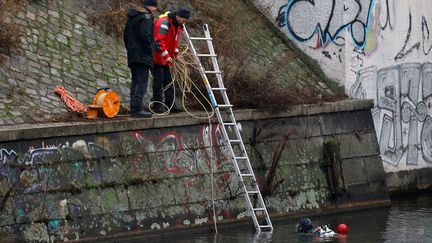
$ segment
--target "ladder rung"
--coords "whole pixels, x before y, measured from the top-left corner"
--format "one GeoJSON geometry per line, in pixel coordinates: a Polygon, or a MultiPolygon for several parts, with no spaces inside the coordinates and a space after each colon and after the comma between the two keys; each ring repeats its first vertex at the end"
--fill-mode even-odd
{"type": "Polygon", "coordinates": [[[224,88],[212,88],[212,90],[219,91],[225,91],[228,89],[224,88]]]}
{"type": "Polygon", "coordinates": [[[212,38],[200,37],[190,37],[191,40],[212,40],[212,38]]]}
{"type": "Polygon", "coordinates": [[[247,194],[257,194],[260,192],[258,191],[246,191],[247,194]]]}
{"type": "Polygon", "coordinates": [[[230,158],[236,167],[238,172],[235,173],[238,177],[240,187],[241,187],[253,220],[257,232],[266,231],[273,231],[273,227],[266,207],[264,202],[253,170],[239,131],[240,125],[237,123],[233,113],[233,107],[228,98],[228,92],[222,81],[223,77],[222,72],[219,68],[217,57],[212,42],[213,39],[210,35],[208,25],[204,25],[204,36],[190,37],[188,31],[184,27],[184,32],[188,40],[188,44],[195,58],[199,61],[207,57],[209,57],[213,64],[213,68],[206,69],[200,64],[200,71],[206,80],[208,75],[215,74],[211,77],[216,77],[219,85],[213,87],[209,84],[205,84],[212,94],[217,91],[221,95],[223,99],[219,105],[217,101],[213,103],[218,116],[219,124],[223,127],[225,140],[230,148],[230,158]],[[200,51],[204,53],[197,53],[194,44],[193,40],[200,41],[204,41],[207,45],[208,49],[200,51]],[[236,136],[229,137],[227,129],[235,131],[236,136]],[[259,199],[259,204],[255,205],[251,204],[252,198],[259,199]],[[260,216],[264,216],[267,220],[259,222],[258,219],[260,216]],[[240,152],[236,155],[234,150],[238,145],[240,152]],[[246,165],[246,168],[240,165],[246,165]]]}
{"type": "Polygon", "coordinates": [[[234,106],[232,105],[217,105],[219,109],[220,108],[231,108],[234,106]]]}
{"type": "Polygon", "coordinates": [[[202,57],[217,57],[217,55],[213,54],[198,54],[195,56],[202,57]]]}

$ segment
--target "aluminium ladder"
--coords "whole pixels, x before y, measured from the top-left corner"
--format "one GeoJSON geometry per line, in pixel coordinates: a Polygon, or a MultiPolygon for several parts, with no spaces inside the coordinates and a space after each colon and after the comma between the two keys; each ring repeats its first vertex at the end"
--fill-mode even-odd
{"type": "Polygon", "coordinates": [[[239,178],[239,184],[243,191],[245,199],[254,223],[257,233],[264,231],[273,231],[273,227],[259,187],[248,156],[233,112],[233,106],[229,101],[225,87],[223,83],[222,76],[217,59],[209,29],[207,24],[203,26],[205,37],[190,37],[188,32],[184,26],[184,33],[190,49],[195,60],[199,67],[199,70],[204,82],[212,105],[215,110],[224,137],[227,143],[227,147],[232,158],[236,173],[239,178]],[[209,53],[205,54],[197,53],[196,49],[192,41],[206,41],[209,53]],[[213,70],[206,70],[199,58],[211,58],[213,70]],[[209,74],[216,75],[217,83],[218,87],[212,87],[207,75],[209,74]],[[223,99],[222,103],[218,103],[213,93],[218,91],[223,99]],[[260,216],[265,217],[263,223],[260,223],[260,216]]]}

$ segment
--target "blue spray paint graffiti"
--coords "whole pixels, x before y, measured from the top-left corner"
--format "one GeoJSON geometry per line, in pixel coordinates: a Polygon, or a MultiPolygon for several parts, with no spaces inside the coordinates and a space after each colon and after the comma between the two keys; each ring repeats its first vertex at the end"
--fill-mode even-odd
{"type": "Polygon", "coordinates": [[[289,0],[287,5],[282,6],[276,19],[279,26],[284,26],[280,21],[284,20],[287,27],[288,31],[292,38],[298,41],[303,42],[308,41],[317,33],[322,47],[328,42],[336,40],[342,31],[348,29],[351,33],[352,38],[357,48],[361,49],[365,46],[374,0],[289,0]]]}
{"type": "Polygon", "coordinates": [[[59,220],[52,220],[48,222],[50,229],[57,229],[60,225],[61,221],[59,220]]]}

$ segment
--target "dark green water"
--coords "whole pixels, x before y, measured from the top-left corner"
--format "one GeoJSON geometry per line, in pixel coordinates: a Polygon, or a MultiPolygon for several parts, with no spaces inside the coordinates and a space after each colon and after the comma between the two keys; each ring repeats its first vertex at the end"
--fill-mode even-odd
{"type": "Polygon", "coordinates": [[[295,225],[298,220],[293,220],[278,221],[274,222],[274,232],[270,235],[265,235],[255,236],[250,226],[219,229],[219,235],[215,235],[207,231],[195,233],[154,236],[153,237],[121,242],[151,242],[159,243],[163,242],[196,243],[204,243],[208,242],[227,243],[266,242],[300,242],[304,243],[308,242],[369,243],[387,242],[389,243],[398,242],[421,243],[432,242],[432,193],[409,197],[393,199],[391,207],[336,214],[314,217],[310,217],[314,224],[330,224],[332,229],[335,229],[338,224],[343,223],[348,224],[349,230],[348,235],[331,238],[321,238],[313,236],[297,235],[295,232],[295,225]]]}

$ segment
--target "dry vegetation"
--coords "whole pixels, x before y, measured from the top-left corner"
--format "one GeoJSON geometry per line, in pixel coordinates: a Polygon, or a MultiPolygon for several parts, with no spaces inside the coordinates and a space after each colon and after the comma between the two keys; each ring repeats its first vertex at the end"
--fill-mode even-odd
{"type": "Polygon", "coordinates": [[[141,0],[100,0],[95,3],[101,7],[100,12],[96,14],[93,20],[94,23],[97,23],[104,27],[108,33],[112,33],[119,37],[123,36],[123,31],[127,18],[126,14],[128,9],[142,2],[141,0]]]}
{"type": "Polygon", "coordinates": [[[264,71],[257,72],[250,64],[253,59],[258,58],[256,50],[248,48],[250,40],[256,38],[254,37],[256,30],[254,24],[255,21],[260,21],[259,17],[256,19],[251,19],[244,15],[240,14],[244,4],[242,1],[220,0],[215,7],[209,2],[205,0],[191,0],[192,5],[199,14],[193,24],[199,25],[211,19],[210,23],[211,32],[218,55],[223,57],[221,64],[221,69],[224,73],[224,81],[227,88],[231,102],[238,107],[249,108],[255,108],[274,111],[288,109],[293,105],[300,104],[308,104],[345,99],[346,95],[326,95],[312,87],[302,86],[301,89],[295,86],[285,87],[276,81],[276,71],[281,67],[286,64],[286,60],[293,58],[293,54],[288,52],[283,54],[282,61],[277,61],[273,63],[271,67],[264,71]]]}
{"type": "Polygon", "coordinates": [[[15,50],[19,46],[20,42],[20,38],[21,30],[18,24],[14,22],[14,18],[19,11],[28,2],[23,0],[0,0],[0,53],[5,53],[9,54],[15,50]]]}

